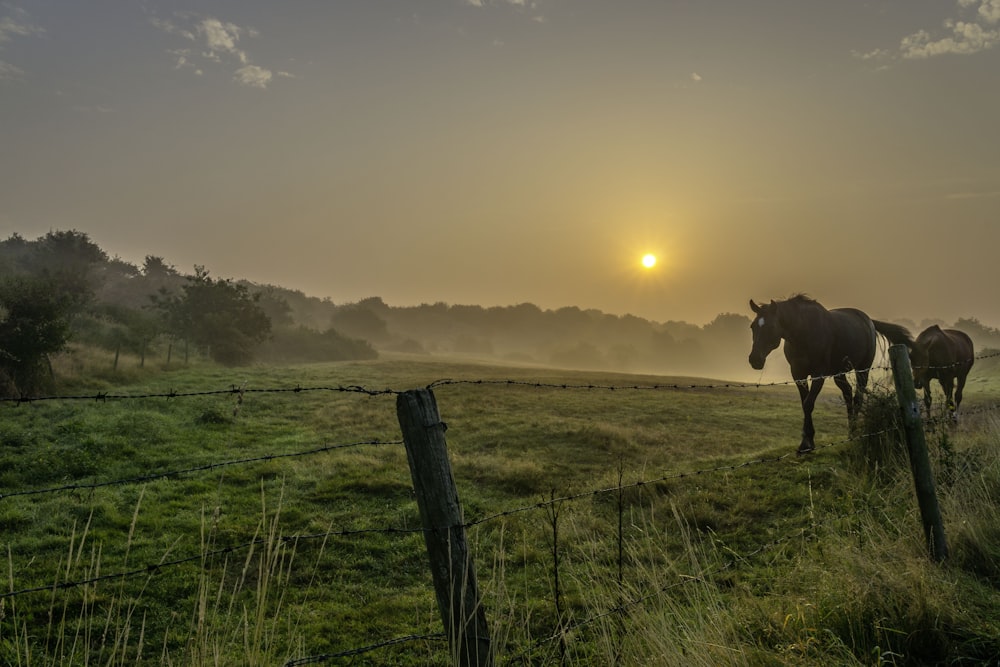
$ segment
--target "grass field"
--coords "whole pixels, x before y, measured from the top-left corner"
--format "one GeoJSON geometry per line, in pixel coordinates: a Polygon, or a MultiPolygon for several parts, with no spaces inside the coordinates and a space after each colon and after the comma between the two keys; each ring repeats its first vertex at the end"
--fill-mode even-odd
{"type": "Polygon", "coordinates": [[[392,393],[370,395],[350,388],[406,390],[448,379],[434,387],[462,505],[498,664],[660,665],[875,664],[988,664],[1000,654],[1000,447],[1000,421],[991,406],[1000,395],[1000,374],[993,359],[983,359],[970,376],[963,420],[956,428],[931,424],[927,433],[952,557],[939,566],[929,560],[903,447],[893,435],[862,437],[884,429],[892,404],[884,377],[873,392],[870,414],[851,439],[838,391],[827,386],[816,409],[817,453],[795,457],[802,414],[791,385],[734,387],[720,380],[586,373],[420,358],[292,367],[135,369],[113,374],[103,360],[78,351],[57,363],[61,395],[95,396],[102,392],[131,398],[56,400],[0,404],[0,526],[7,553],[8,593],[0,599],[0,664],[103,664],[238,665],[313,664],[449,664],[392,393]],[[217,390],[217,394],[143,397],[217,390]],[[331,656],[383,644],[342,659],[331,656]]]}

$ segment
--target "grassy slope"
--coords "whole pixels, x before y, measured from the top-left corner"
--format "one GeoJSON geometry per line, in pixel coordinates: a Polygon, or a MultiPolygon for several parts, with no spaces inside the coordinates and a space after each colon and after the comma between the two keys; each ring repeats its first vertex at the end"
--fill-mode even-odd
{"type": "MultiPolygon", "coordinates": [[[[625,489],[542,506],[486,521],[469,532],[501,662],[600,664],[813,664],[972,660],[999,653],[1000,533],[994,519],[1000,499],[996,425],[982,407],[1000,394],[999,374],[987,359],[974,373],[967,392],[968,417],[958,430],[930,434],[953,558],[943,567],[928,562],[905,460],[891,456],[879,472],[864,464],[859,442],[846,442],[846,421],[833,386],[825,390],[815,416],[821,450],[804,459],[793,456],[801,416],[794,387],[630,390],[676,379],[488,366],[459,361],[404,359],[287,368],[131,370],[127,379],[102,377],[79,355],[64,363],[68,391],[136,394],[243,387],[257,389],[352,385],[403,390],[441,380],[509,379],[547,384],[614,385],[620,389],[567,389],[516,384],[446,384],[435,389],[467,520],[624,483],[625,489]],[[561,608],[554,603],[552,516],[557,515],[561,608]],[[621,604],[624,613],[602,614],[621,604]]],[[[368,445],[215,468],[154,481],[31,495],[9,495],[31,490],[108,481],[241,459],[309,451],[325,445],[400,439],[393,396],[320,391],[215,396],[98,401],[52,401],[0,406],[0,524],[9,555],[9,589],[16,591],[137,569],[141,575],[4,598],[0,610],[0,661],[57,664],[91,659],[179,664],[267,664],[350,649],[383,639],[441,631],[420,533],[382,531],[419,525],[402,445],[368,445]],[[200,557],[259,537],[264,544],[200,557]],[[193,562],[155,569],[147,566],[188,558],[193,562]]],[[[445,644],[432,641],[379,649],[351,663],[447,664],[445,644]]]]}

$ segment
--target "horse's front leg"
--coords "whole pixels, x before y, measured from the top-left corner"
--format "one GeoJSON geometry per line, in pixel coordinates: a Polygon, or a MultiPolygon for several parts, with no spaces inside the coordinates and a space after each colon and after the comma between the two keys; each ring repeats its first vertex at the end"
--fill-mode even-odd
{"type": "Polygon", "coordinates": [[[814,437],[815,431],[812,418],[812,414],[817,397],[824,384],[824,377],[813,378],[811,385],[806,378],[796,379],[796,385],[799,390],[803,413],[802,439],[797,454],[805,454],[815,449],[814,437]]]}

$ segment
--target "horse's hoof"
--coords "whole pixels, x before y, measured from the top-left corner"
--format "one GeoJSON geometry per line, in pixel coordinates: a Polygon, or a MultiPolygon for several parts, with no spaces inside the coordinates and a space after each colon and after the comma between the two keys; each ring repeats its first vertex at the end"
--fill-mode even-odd
{"type": "Polygon", "coordinates": [[[815,449],[815,445],[811,443],[802,443],[797,451],[797,455],[801,456],[813,452],[815,449]]]}

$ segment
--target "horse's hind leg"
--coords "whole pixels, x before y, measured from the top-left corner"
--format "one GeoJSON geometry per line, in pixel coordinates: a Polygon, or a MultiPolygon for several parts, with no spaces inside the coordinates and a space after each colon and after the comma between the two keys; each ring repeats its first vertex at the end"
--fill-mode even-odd
{"type": "Polygon", "coordinates": [[[856,412],[858,406],[856,402],[861,396],[860,390],[857,395],[853,395],[852,387],[847,379],[845,374],[838,374],[834,376],[834,382],[841,391],[846,405],[849,423],[853,423],[856,416],[856,412]]]}
{"type": "Polygon", "coordinates": [[[955,395],[955,411],[958,412],[963,396],[963,391],[966,381],[967,376],[963,373],[960,373],[957,378],[957,385],[955,395]]]}
{"type": "Polygon", "coordinates": [[[957,421],[957,406],[953,399],[954,383],[954,378],[950,375],[940,378],[940,380],[946,399],[946,408],[950,415],[952,421],[957,421]]]}

